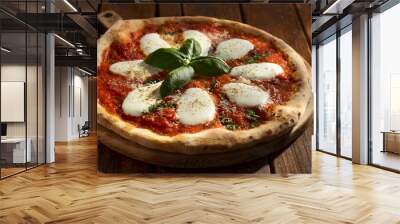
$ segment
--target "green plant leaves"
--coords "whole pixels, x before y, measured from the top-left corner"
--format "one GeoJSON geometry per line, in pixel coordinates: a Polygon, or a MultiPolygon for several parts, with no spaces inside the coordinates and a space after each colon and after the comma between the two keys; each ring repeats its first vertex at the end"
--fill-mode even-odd
{"type": "Polygon", "coordinates": [[[178,68],[172,71],[168,74],[166,79],[162,82],[160,89],[160,94],[162,98],[171,94],[176,90],[180,88],[189,82],[190,82],[195,72],[193,68],[190,66],[186,65],[178,68]]]}
{"type": "Polygon", "coordinates": [[[190,61],[190,59],[184,54],[176,49],[172,48],[161,48],[148,55],[144,62],[155,67],[163,69],[170,70],[177,68],[183,65],[187,65],[190,61]]]}
{"type": "Polygon", "coordinates": [[[186,55],[187,57],[192,58],[199,56],[201,53],[201,47],[197,40],[191,39],[186,39],[180,48],[179,51],[186,55]]]}
{"type": "Polygon", "coordinates": [[[189,65],[193,67],[196,73],[199,74],[207,76],[216,76],[224,74],[229,73],[230,69],[229,65],[228,65],[221,59],[216,57],[204,56],[202,57],[198,57],[192,60],[189,65]]]}

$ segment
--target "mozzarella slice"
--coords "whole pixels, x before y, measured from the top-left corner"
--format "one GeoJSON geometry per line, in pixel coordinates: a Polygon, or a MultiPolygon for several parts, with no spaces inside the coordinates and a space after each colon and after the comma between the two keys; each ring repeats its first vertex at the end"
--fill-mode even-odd
{"type": "Polygon", "coordinates": [[[160,48],[170,48],[170,46],[166,41],[161,38],[159,34],[155,33],[150,33],[143,36],[140,41],[140,46],[144,54],[148,55],[157,50],[160,48]]]}
{"type": "Polygon", "coordinates": [[[204,34],[203,33],[196,30],[187,30],[183,32],[184,40],[189,39],[191,38],[199,42],[199,43],[201,47],[201,56],[207,56],[211,46],[211,40],[204,34]]]}
{"type": "Polygon", "coordinates": [[[218,44],[216,51],[216,56],[220,57],[220,58],[228,60],[231,59],[237,59],[241,58],[254,48],[254,45],[250,42],[246,40],[242,39],[234,38],[235,39],[230,39],[222,42],[218,44]]]}
{"type": "Polygon", "coordinates": [[[135,89],[129,93],[123,102],[122,107],[123,110],[125,114],[133,116],[141,116],[143,113],[148,112],[149,107],[157,102],[160,98],[159,88],[162,82],[160,82],[147,86],[143,86],[136,89],[135,89]]]}
{"type": "Polygon", "coordinates": [[[223,86],[223,92],[228,96],[229,100],[235,103],[240,106],[249,107],[254,107],[263,105],[268,103],[271,102],[270,95],[265,91],[258,87],[241,83],[229,83],[223,86]]]}
{"type": "Polygon", "coordinates": [[[112,73],[124,76],[128,78],[134,78],[134,77],[139,79],[144,80],[154,74],[156,74],[162,70],[147,64],[142,60],[135,60],[133,61],[124,61],[115,63],[111,65],[109,69],[112,73]]]}
{"type": "Polygon", "coordinates": [[[186,125],[193,125],[202,124],[213,120],[215,116],[216,110],[215,105],[211,97],[208,92],[199,88],[188,88],[182,95],[179,99],[177,105],[177,116],[180,122],[186,125]]]}
{"type": "Polygon", "coordinates": [[[272,79],[276,77],[278,75],[284,72],[281,66],[277,64],[264,62],[266,63],[256,63],[243,65],[232,68],[230,75],[235,76],[241,76],[248,79],[253,80],[257,80],[272,79]]]}

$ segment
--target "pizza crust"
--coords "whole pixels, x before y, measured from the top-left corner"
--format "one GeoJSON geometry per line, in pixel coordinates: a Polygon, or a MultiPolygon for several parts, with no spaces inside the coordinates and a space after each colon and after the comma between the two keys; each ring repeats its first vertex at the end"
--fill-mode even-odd
{"type": "Polygon", "coordinates": [[[289,62],[297,69],[293,74],[299,81],[296,92],[285,105],[276,105],[273,112],[277,118],[274,120],[268,121],[254,128],[245,130],[230,131],[224,128],[217,128],[204,130],[196,133],[184,133],[173,136],[160,135],[148,129],[141,128],[129,123],[123,121],[119,116],[107,112],[106,110],[99,102],[97,103],[98,123],[130,141],[137,143],[146,147],[163,151],[187,154],[203,154],[225,152],[239,149],[255,145],[261,142],[267,142],[286,134],[297,124],[304,113],[307,104],[311,98],[311,73],[308,65],[299,54],[283,41],[260,29],[248,25],[233,21],[217,19],[208,17],[194,16],[196,17],[163,17],[140,20],[122,20],[113,25],[98,41],[97,62],[97,67],[101,63],[104,52],[110,45],[113,41],[126,41],[130,33],[141,29],[149,24],[160,25],[168,21],[189,22],[217,23],[222,25],[234,27],[246,33],[256,35],[264,39],[273,43],[278,49],[286,54],[289,62]]]}

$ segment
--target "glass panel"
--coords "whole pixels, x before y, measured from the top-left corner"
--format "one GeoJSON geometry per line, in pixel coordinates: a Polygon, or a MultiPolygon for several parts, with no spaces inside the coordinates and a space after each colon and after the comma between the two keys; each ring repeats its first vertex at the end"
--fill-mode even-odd
{"type": "Polygon", "coordinates": [[[372,30],[372,69],[371,86],[372,90],[371,105],[372,110],[371,115],[372,159],[372,163],[393,169],[400,170],[400,101],[398,96],[400,95],[400,70],[398,56],[400,49],[398,42],[400,38],[400,32],[392,27],[397,27],[400,20],[400,3],[392,8],[380,14],[374,15],[371,20],[372,30]]]}
{"type": "Polygon", "coordinates": [[[1,65],[1,118],[3,129],[1,144],[2,168],[1,172],[3,177],[25,170],[25,165],[26,161],[30,162],[31,156],[30,147],[26,152],[26,137],[25,102],[26,78],[27,71],[26,62],[26,32],[20,33],[2,33],[1,38],[2,47],[8,49],[8,51],[2,50],[1,65]]]}
{"type": "Polygon", "coordinates": [[[340,77],[340,104],[341,138],[340,136],[341,144],[341,155],[347,157],[352,158],[352,34],[351,30],[341,35],[340,40],[340,70],[341,68],[340,77]]]}
{"type": "Polygon", "coordinates": [[[336,40],[335,36],[324,43],[320,44],[318,50],[318,98],[318,145],[318,149],[332,153],[336,153],[336,40]]]}

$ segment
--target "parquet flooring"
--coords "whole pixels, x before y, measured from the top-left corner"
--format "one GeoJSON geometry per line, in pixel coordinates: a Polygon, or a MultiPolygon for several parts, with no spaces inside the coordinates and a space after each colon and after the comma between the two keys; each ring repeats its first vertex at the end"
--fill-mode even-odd
{"type": "Polygon", "coordinates": [[[57,144],[56,163],[40,167],[7,179],[0,181],[0,223],[153,223],[324,223],[400,223],[400,175],[368,166],[352,165],[351,162],[318,152],[313,152],[313,175],[290,175],[286,177],[274,175],[185,175],[151,176],[105,175],[96,173],[96,139],[92,137],[67,144],[57,144]]]}

